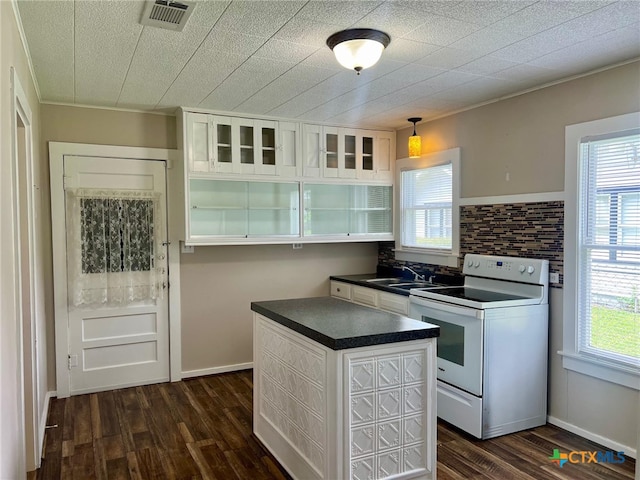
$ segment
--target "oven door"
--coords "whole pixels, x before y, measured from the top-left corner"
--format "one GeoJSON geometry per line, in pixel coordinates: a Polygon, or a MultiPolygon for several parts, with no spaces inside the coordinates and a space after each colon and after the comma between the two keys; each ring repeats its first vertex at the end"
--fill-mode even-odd
{"type": "Polygon", "coordinates": [[[413,296],[410,296],[410,317],[425,322],[440,326],[440,335],[437,340],[437,375],[438,379],[477,396],[482,396],[483,348],[483,336],[484,310],[480,310],[413,296]]]}

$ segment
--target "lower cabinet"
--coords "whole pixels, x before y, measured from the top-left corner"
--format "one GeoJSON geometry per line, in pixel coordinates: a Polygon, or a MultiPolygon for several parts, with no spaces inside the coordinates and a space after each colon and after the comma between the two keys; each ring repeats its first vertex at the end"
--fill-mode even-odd
{"type": "Polygon", "coordinates": [[[374,289],[332,280],[330,289],[331,291],[331,296],[351,301],[356,303],[381,309],[389,312],[407,316],[409,312],[409,298],[403,295],[386,292],[374,289]]]}
{"type": "Polygon", "coordinates": [[[397,479],[401,478],[434,479],[436,474],[436,388],[435,384],[436,338],[339,350],[332,350],[259,314],[254,313],[254,433],[294,479],[397,479]]]}

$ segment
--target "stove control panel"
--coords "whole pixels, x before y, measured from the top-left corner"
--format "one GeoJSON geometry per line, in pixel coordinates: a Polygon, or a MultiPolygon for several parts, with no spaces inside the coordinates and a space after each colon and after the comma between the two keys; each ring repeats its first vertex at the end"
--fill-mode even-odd
{"type": "Polygon", "coordinates": [[[548,260],[514,257],[507,257],[471,254],[467,254],[464,259],[463,274],[480,277],[536,284],[548,284],[549,269],[548,260]]]}

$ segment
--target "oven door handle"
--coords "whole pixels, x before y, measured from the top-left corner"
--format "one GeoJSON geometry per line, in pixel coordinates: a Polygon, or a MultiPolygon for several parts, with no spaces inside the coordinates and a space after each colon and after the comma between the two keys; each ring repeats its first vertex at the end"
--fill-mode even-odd
{"type": "Polygon", "coordinates": [[[474,317],[478,319],[484,319],[484,311],[472,308],[462,306],[458,306],[440,302],[431,299],[427,300],[413,295],[410,298],[410,303],[424,307],[447,312],[468,317],[474,317]]]}

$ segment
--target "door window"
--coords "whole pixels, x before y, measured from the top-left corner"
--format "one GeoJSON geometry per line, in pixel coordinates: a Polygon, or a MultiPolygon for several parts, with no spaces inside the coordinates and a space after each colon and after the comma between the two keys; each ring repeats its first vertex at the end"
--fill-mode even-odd
{"type": "Polygon", "coordinates": [[[67,212],[68,249],[71,253],[68,258],[69,304],[73,306],[124,305],[144,301],[152,301],[163,296],[163,273],[156,260],[162,250],[162,226],[158,224],[161,218],[159,196],[153,193],[80,189],[68,189],[66,203],[67,212]]]}

